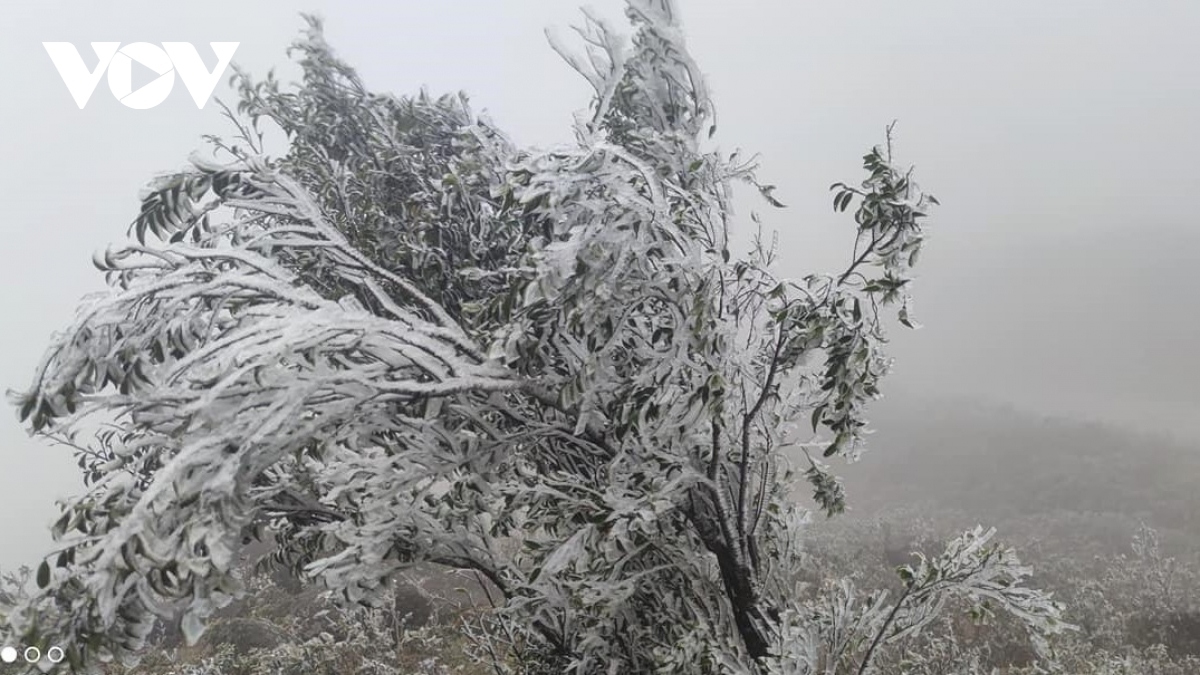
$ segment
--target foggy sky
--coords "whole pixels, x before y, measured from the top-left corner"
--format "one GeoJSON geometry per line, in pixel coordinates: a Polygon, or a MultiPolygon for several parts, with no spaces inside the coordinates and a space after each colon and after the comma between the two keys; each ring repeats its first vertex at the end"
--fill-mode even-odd
{"type": "MultiPolygon", "coordinates": [[[[830,2],[680,0],[687,36],[715,96],[721,147],[762,153],[761,177],[790,208],[776,211],[747,193],[738,206],[743,223],[753,208],[780,233],[784,275],[845,264],[852,242],[853,220],[831,210],[830,182],[861,180],[860,158],[896,118],[898,159],[917,164],[917,180],[944,203],[930,219],[930,240],[918,270],[915,310],[923,330],[894,334],[896,370],[884,393],[980,397],[1053,413],[1102,419],[1198,440],[1200,317],[1196,317],[1200,239],[1190,196],[1199,177],[1200,79],[1200,3],[1016,0],[987,6],[944,0],[830,2]]],[[[92,67],[91,41],[192,41],[211,68],[209,41],[241,41],[234,61],[259,76],[274,65],[285,81],[295,73],[284,52],[303,26],[298,11],[315,11],[326,19],[326,38],[374,90],[409,94],[426,84],[434,94],[463,89],[521,144],[569,141],[571,113],[587,105],[589,88],[547,47],[543,27],[565,28],[580,16],[571,0],[463,0],[459,2],[89,2],[74,0],[6,5],[0,23],[0,191],[5,205],[0,274],[0,389],[25,389],[53,331],[66,327],[82,295],[104,288],[89,259],[94,251],[121,240],[138,207],[137,191],[154,173],[180,168],[203,134],[229,132],[214,101],[199,111],[178,80],[171,98],[153,110],[131,110],[117,103],[102,80],[84,111],[76,107],[40,42],[71,41],[92,67]]],[[[31,561],[47,546],[55,500],[81,488],[69,451],[29,440],[10,406],[0,417],[0,569],[31,561]]],[[[620,2],[591,3],[619,21],[620,2]]],[[[223,81],[213,98],[233,99],[223,81]]]]}

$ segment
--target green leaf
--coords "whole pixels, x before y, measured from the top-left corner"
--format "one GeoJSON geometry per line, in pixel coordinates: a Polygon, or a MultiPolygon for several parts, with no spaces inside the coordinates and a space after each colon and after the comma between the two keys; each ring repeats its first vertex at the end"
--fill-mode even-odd
{"type": "Polygon", "coordinates": [[[44,589],[49,586],[51,573],[48,561],[43,560],[43,561],[39,566],[36,577],[37,588],[44,589]]]}
{"type": "Polygon", "coordinates": [[[62,536],[69,529],[70,521],[70,513],[64,513],[54,525],[52,528],[52,535],[56,538],[62,536]]]}
{"type": "Polygon", "coordinates": [[[36,396],[28,396],[24,401],[20,409],[19,419],[22,423],[28,418],[36,406],[37,400],[36,396]]]}
{"type": "Polygon", "coordinates": [[[772,195],[773,191],[777,188],[773,185],[765,185],[763,186],[759,186],[759,191],[768,202],[773,206],[777,208],[786,208],[786,205],[776,199],[772,195]]]}

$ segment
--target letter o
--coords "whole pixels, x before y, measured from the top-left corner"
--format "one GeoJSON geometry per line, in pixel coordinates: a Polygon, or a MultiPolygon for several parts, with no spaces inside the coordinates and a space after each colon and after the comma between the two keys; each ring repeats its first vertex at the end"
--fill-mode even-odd
{"type": "Polygon", "coordinates": [[[173,87],[175,76],[174,67],[167,53],[158,46],[143,42],[136,42],[123,46],[114,56],[108,67],[108,82],[113,95],[125,106],[136,109],[147,109],[155,107],[168,97],[173,87]],[[132,66],[133,60],[157,73],[159,77],[135,91],[132,90],[132,66]]]}

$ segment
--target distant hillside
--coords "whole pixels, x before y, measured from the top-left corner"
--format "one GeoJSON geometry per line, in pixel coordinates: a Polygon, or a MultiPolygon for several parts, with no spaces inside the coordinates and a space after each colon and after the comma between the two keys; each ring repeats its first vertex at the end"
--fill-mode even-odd
{"type": "Polygon", "coordinates": [[[834,467],[846,480],[850,503],[858,514],[867,515],[901,507],[955,515],[955,520],[984,522],[1016,534],[1024,532],[1102,542],[1124,542],[1141,519],[1170,535],[1175,542],[1194,549],[1200,546],[1200,448],[1102,425],[1033,416],[1010,409],[966,402],[945,402],[896,397],[878,402],[869,415],[876,430],[869,451],[859,463],[834,467]]]}
{"type": "Polygon", "coordinates": [[[945,229],[935,227],[914,288],[916,317],[926,327],[921,331],[894,330],[892,351],[898,366],[883,388],[890,393],[894,387],[947,396],[959,394],[1021,402],[1019,407],[1073,417],[1104,420],[1200,444],[1200,359],[1195,356],[1200,340],[1200,312],[1195,311],[1196,270],[1200,257],[1200,227],[1187,223],[1132,222],[1116,226],[1075,229],[1064,226],[991,233],[963,231],[947,222],[945,229]]]}

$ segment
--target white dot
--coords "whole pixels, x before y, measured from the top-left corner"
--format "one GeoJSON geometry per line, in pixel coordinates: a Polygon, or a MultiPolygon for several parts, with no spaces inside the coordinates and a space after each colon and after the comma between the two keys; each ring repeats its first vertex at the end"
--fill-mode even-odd
{"type": "Polygon", "coordinates": [[[12,663],[16,661],[18,657],[18,652],[16,648],[9,646],[7,646],[0,650],[0,661],[7,663],[12,663]]]}
{"type": "Polygon", "coordinates": [[[27,663],[33,664],[39,662],[41,659],[41,651],[36,647],[31,646],[26,648],[23,655],[27,663]]]}
{"type": "Polygon", "coordinates": [[[46,656],[51,663],[61,663],[65,658],[65,652],[59,646],[53,646],[48,649],[46,656]]]}

